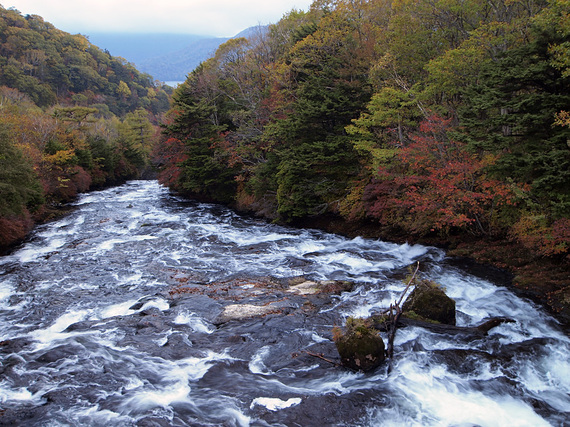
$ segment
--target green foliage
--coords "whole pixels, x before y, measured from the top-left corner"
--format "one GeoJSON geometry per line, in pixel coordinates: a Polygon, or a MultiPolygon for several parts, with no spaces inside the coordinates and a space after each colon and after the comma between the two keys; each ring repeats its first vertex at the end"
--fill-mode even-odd
{"type": "Polygon", "coordinates": [[[21,216],[27,210],[34,212],[43,202],[43,196],[39,182],[29,162],[25,160],[20,150],[10,142],[8,130],[4,124],[0,124],[0,217],[21,216]]]}
{"type": "Polygon", "coordinates": [[[530,185],[530,192],[526,200],[528,209],[549,210],[557,219],[570,213],[570,152],[566,141],[570,138],[570,128],[555,126],[556,113],[570,107],[570,80],[550,63],[549,47],[559,38],[555,32],[546,33],[541,31],[536,33],[532,42],[506,52],[499,59],[484,66],[480,75],[478,84],[472,86],[465,92],[471,103],[463,109],[462,118],[469,132],[471,146],[475,148],[499,154],[498,161],[490,170],[498,177],[530,185]]]}
{"type": "Polygon", "coordinates": [[[417,120],[420,116],[420,112],[417,106],[417,102],[412,93],[391,87],[384,87],[373,95],[367,106],[367,111],[362,113],[358,119],[352,119],[353,124],[346,127],[346,132],[353,137],[352,141],[356,150],[370,156],[373,169],[375,169],[390,162],[396,153],[396,147],[400,146],[409,142],[408,131],[417,125],[417,120]]]}
{"type": "Polygon", "coordinates": [[[174,96],[174,104],[175,116],[172,124],[166,128],[165,133],[171,137],[183,142],[180,146],[183,152],[178,154],[179,161],[163,164],[163,175],[171,176],[176,175],[176,180],[170,183],[178,190],[202,199],[227,203],[235,197],[237,167],[228,167],[227,155],[217,148],[216,144],[220,142],[220,133],[224,128],[219,122],[218,110],[215,99],[210,100],[202,96],[203,79],[208,70],[204,67],[200,67],[189,76],[185,84],[178,88],[174,96]]]}
{"type": "MultiPolygon", "coordinates": [[[[546,257],[564,253],[570,204],[570,118],[570,91],[568,87],[568,0],[500,0],[492,4],[482,0],[408,0],[393,2],[386,0],[315,1],[309,12],[292,11],[264,34],[228,42],[194,72],[176,92],[161,144],[156,151],[156,162],[162,165],[162,182],[201,198],[235,203],[273,219],[298,222],[315,215],[340,215],[350,220],[369,220],[396,231],[423,236],[466,234],[481,236],[513,236],[546,257]]],[[[127,80],[117,75],[114,85],[127,80]]]]}
{"type": "Polygon", "coordinates": [[[142,168],[148,164],[149,159],[153,143],[154,128],[150,122],[148,112],[142,108],[127,114],[124,120],[118,127],[118,131],[119,137],[118,141],[123,150],[127,159],[138,168],[142,168]]]}
{"type": "Polygon", "coordinates": [[[290,71],[290,84],[283,89],[285,93],[292,94],[294,101],[288,106],[289,112],[287,118],[277,121],[271,138],[280,142],[276,148],[281,160],[276,172],[278,213],[286,220],[335,211],[334,203],[346,195],[350,179],[356,176],[360,165],[357,154],[352,148],[344,129],[361,110],[363,105],[369,98],[369,87],[366,77],[366,70],[355,51],[357,46],[351,25],[336,16],[326,16],[316,30],[299,41],[290,52],[288,58],[291,62],[290,71]]]}
{"type": "Polygon", "coordinates": [[[291,220],[309,215],[318,215],[332,210],[330,205],[339,199],[345,194],[347,186],[346,179],[356,174],[358,165],[355,154],[352,150],[346,138],[331,138],[326,141],[307,142],[297,145],[293,145],[281,151],[281,160],[277,168],[276,181],[278,186],[277,190],[278,212],[284,219],[291,220]]]}
{"type": "Polygon", "coordinates": [[[22,16],[18,11],[0,6],[0,250],[25,237],[36,219],[42,219],[52,207],[71,200],[79,193],[91,188],[120,183],[127,179],[137,178],[149,163],[148,159],[155,139],[157,116],[169,107],[169,96],[164,87],[155,86],[150,76],[139,73],[132,65],[97,48],[81,35],[71,35],[57,29],[40,17],[32,15],[22,16]],[[115,115],[124,116],[122,123],[115,115]]]}
{"type": "Polygon", "coordinates": [[[83,106],[99,103],[103,96],[113,113],[121,116],[140,107],[150,108],[156,113],[167,110],[168,106],[164,101],[168,98],[164,87],[156,87],[150,76],[140,73],[130,64],[125,63],[122,59],[113,57],[90,43],[86,37],[79,35],[72,35],[59,30],[36,15],[22,16],[18,11],[0,7],[0,84],[16,89],[26,94],[41,108],[64,102],[76,102],[81,94],[83,106]],[[152,101],[146,98],[149,88],[153,88],[158,92],[152,101]]]}

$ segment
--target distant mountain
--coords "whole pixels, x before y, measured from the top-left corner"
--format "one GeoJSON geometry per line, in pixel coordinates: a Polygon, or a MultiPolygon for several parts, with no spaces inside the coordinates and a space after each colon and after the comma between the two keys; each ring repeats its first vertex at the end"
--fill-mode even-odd
{"type": "MultiPolygon", "coordinates": [[[[138,70],[151,75],[156,79],[163,82],[184,81],[189,73],[193,70],[202,62],[213,56],[219,46],[229,40],[229,38],[214,38],[196,35],[166,34],[131,34],[109,33],[96,33],[88,36],[91,43],[109,51],[113,56],[121,56],[136,66],[138,70]]],[[[260,32],[266,31],[267,26],[254,26],[243,31],[232,38],[250,37],[260,32]]]]}
{"type": "Polygon", "coordinates": [[[251,27],[250,27],[242,31],[233,37],[234,38],[239,38],[243,37],[246,38],[250,38],[260,34],[264,34],[268,31],[269,27],[268,25],[259,25],[251,27]]]}
{"type": "Polygon", "coordinates": [[[164,82],[173,81],[182,81],[186,80],[187,74],[194,70],[198,65],[214,55],[218,47],[229,39],[227,38],[205,38],[194,41],[180,49],[166,54],[164,50],[162,55],[148,58],[136,64],[138,69],[153,76],[157,79],[164,82]]]}
{"type": "Polygon", "coordinates": [[[137,65],[143,61],[153,57],[157,57],[165,54],[177,51],[201,39],[207,38],[206,36],[183,34],[170,34],[166,33],[162,34],[131,33],[90,33],[87,37],[91,43],[102,49],[107,50],[114,56],[120,56],[137,65]]]}

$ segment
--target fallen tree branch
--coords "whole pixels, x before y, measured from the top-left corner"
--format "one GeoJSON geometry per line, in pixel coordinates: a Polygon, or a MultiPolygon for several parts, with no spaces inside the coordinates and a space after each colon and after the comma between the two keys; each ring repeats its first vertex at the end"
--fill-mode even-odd
{"type": "MultiPolygon", "coordinates": [[[[403,327],[412,326],[421,327],[436,333],[458,336],[468,340],[473,340],[482,338],[486,336],[489,330],[504,323],[514,323],[515,320],[505,317],[495,317],[488,320],[477,326],[472,326],[464,327],[446,324],[434,323],[428,321],[408,318],[404,316],[397,319],[397,327],[403,327]]],[[[374,321],[374,327],[382,331],[390,332],[393,327],[388,319],[374,321]]]]}
{"type": "Polygon", "coordinates": [[[399,308],[402,302],[412,283],[413,283],[416,276],[419,270],[419,267],[420,265],[418,260],[416,267],[416,268],[413,274],[409,280],[404,291],[399,300],[396,304],[399,308]]]}
{"type": "Polygon", "coordinates": [[[402,314],[401,304],[403,300],[409,289],[414,281],[419,269],[420,265],[418,261],[416,268],[413,274],[409,280],[399,300],[395,304],[391,304],[388,313],[388,322],[390,325],[388,336],[387,350],[386,353],[387,357],[391,359],[393,358],[394,346],[394,342],[398,324],[400,317],[402,314]]]}

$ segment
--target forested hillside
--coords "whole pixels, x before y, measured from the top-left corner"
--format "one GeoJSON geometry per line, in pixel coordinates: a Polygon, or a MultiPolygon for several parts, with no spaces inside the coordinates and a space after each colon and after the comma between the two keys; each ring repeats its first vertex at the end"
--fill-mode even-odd
{"type": "Polygon", "coordinates": [[[141,74],[130,64],[120,58],[115,58],[91,44],[82,35],[71,35],[57,29],[38,16],[23,16],[17,11],[0,7],[0,250],[24,237],[35,220],[45,219],[61,203],[71,200],[81,191],[121,182],[126,179],[138,177],[149,164],[149,154],[156,136],[161,114],[169,108],[169,88],[156,85],[149,75],[141,74]]]}
{"type": "Polygon", "coordinates": [[[190,74],[185,83],[176,90],[165,137],[156,153],[163,183],[194,197],[231,204],[280,221],[304,224],[323,215],[374,226],[383,233],[448,242],[458,238],[510,242],[533,256],[568,262],[570,235],[570,2],[566,0],[401,0],[316,0],[308,12],[291,11],[265,35],[252,39],[233,39],[221,46],[215,56],[190,74]]]}

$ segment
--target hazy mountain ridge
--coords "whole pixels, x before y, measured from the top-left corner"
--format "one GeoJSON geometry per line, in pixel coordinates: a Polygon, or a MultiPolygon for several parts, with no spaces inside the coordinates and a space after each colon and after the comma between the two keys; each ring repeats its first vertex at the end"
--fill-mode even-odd
{"type": "Polygon", "coordinates": [[[230,38],[210,38],[195,41],[181,49],[158,56],[149,58],[136,64],[138,69],[151,75],[161,81],[184,81],[188,73],[195,69],[198,65],[214,55],[218,47],[230,38]]]}
{"type": "MultiPolygon", "coordinates": [[[[184,81],[188,73],[195,69],[199,64],[214,55],[217,48],[231,38],[216,38],[198,35],[170,34],[147,34],[95,33],[88,36],[90,41],[94,44],[116,56],[120,56],[133,63],[139,70],[152,76],[159,81],[184,81]]],[[[267,27],[260,26],[254,26],[243,31],[232,38],[248,37],[267,27]]]]}
{"type": "Polygon", "coordinates": [[[120,56],[135,64],[137,64],[152,57],[156,57],[179,50],[201,39],[205,39],[208,37],[197,35],[163,33],[157,34],[135,33],[90,33],[87,37],[91,43],[102,49],[107,50],[114,56],[120,56]]]}

